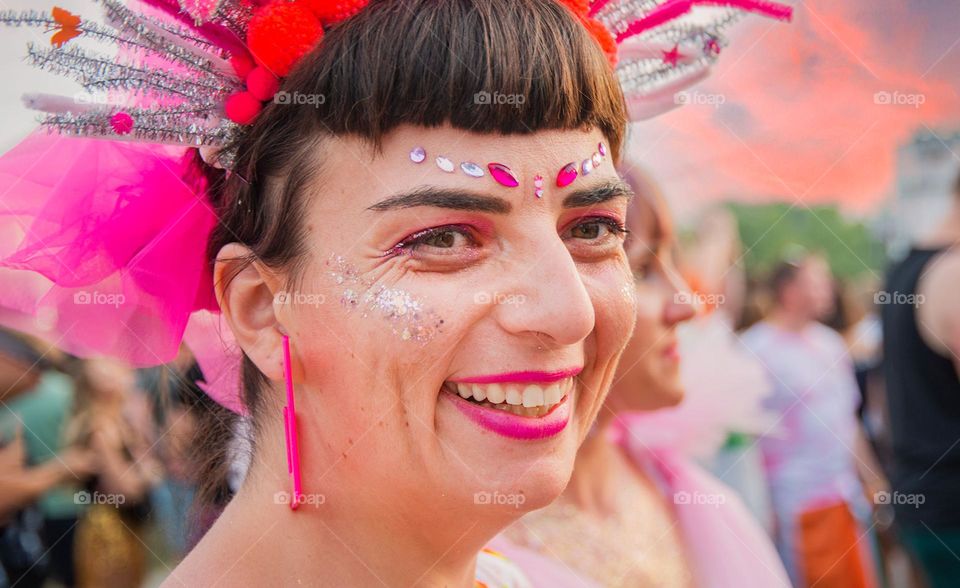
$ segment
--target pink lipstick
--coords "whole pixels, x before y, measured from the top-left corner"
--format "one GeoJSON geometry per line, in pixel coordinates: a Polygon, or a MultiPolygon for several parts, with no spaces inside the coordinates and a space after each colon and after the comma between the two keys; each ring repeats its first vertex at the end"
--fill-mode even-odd
{"type": "Polygon", "coordinates": [[[501,436],[515,439],[528,440],[543,439],[556,436],[566,428],[570,417],[570,395],[566,396],[543,417],[529,417],[521,416],[502,410],[484,407],[464,399],[454,394],[446,393],[443,395],[455,404],[458,410],[481,427],[501,436]]]}

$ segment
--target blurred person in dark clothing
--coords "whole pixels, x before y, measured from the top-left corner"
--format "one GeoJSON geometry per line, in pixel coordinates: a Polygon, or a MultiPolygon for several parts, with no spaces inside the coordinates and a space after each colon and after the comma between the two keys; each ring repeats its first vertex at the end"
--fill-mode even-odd
{"type": "Polygon", "coordinates": [[[960,493],[960,292],[960,180],[958,176],[952,206],[939,227],[912,247],[906,257],[890,269],[884,290],[876,295],[883,308],[884,368],[893,446],[892,491],[889,502],[894,509],[896,524],[903,540],[923,569],[931,588],[956,586],[960,573],[960,507],[956,504],[960,493]]]}

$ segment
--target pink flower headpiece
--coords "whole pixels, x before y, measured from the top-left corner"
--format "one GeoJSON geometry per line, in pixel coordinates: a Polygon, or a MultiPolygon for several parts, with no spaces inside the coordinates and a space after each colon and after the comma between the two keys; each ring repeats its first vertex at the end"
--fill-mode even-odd
{"type": "MultiPolygon", "coordinates": [[[[56,135],[34,134],[0,159],[0,185],[5,186],[0,219],[10,221],[0,234],[23,236],[18,245],[0,241],[0,323],[47,338],[77,356],[110,355],[142,367],[170,362],[184,340],[200,361],[209,394],[230,409],[243,413],[239,377],[240,353],[221,321],[205,254],[209,236],[218,219],[206,195],[206,181],[186,147],[217,153],[216,164],[229,169],[232,157],[222,149],[255,118],[296,64],[322,40],[326,29],[364,10],[366,0],[97,0],[104,13],[103,23],[85,19],[57,7],[49,11],[0,11],[0,25],[41,27],[51,33],[50,46],[28,46],[28,61],[38,67],[77,80],[88,94],[107,94],[104,100],[36,94],[25,95],[25,104],[45,113],[40,123],[56,135]],[[105,43],[119,50],[115,57],[97,53],[76,42],[83,39],[105,43]]],[[[562,0],[603,48],[624,89],[632,119],[645,119],[675,105],[673,95],[703,77],[726,43],[721,33],[747,12],[788,20],[791,8],[764,0],[562,0]],[[708,7],[708,14],[691,18],[695,7],[708,7]]]]}

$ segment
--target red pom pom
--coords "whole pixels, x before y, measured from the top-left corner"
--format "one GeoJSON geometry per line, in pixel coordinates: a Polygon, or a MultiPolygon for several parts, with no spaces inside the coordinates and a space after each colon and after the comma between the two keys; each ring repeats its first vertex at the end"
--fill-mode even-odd
{"type": "Polygon", "coordinates": [[[225,103],[225,112],[229,119],[238,124],[243,125],[249,125],[254,121],[262,109],[261,101],[248,92],[237,92],[229,97],[225,103]]]}
{"type": "Polygon", "coordinates": [[[266,101],[272,99],[279,88],[279,80],[264,67],[256,67],[250,72],[246,78],[246,83],[247,91],[260,101],[266,101]]]}
{"type": "Polygon", "coordinates": [[[615,39],[604,25],[600,22],[592,18],[582,18],[581,21],[590,34],[592,35],[606,55],[612,68],[616,66],[618,55],[618,46],[615,39]]]}
{"type": "Polygon", "coordinates": [[[239,55],[235,55],[230,59],[230,63],[239,78],[244,79],[256,65],[248,55],[243,54],[239,55]]]}
{"type": "Polygon", "coordinates": [[[248,24],[247,43],[256,61],[278,77],[284,77],[288,75],[295,63],[313,48],[323,36],[323,31],[319,20],[306,7],[283,0],[259,8],[248,24]]]}
{"type": "Polygon", "coordinates": [[[369,2],[369,0],[299,0],[305,5],[320,19],[323,24],[328,26],[339,22],[352,16],[364,8],[369,2]]]}
{"type": "Polygon", "coordinates": [[[589,11],[589,0],[559,0],[561,4],[566,6],[579,16],[586,16],[589,11]]]}

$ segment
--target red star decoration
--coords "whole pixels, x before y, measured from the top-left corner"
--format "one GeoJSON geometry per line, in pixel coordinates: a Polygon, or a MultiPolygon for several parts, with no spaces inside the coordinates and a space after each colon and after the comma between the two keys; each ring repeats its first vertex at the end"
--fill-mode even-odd
{"type": "Polygon", "coordinates": [[[663,51],[663,59],[664,63],[671,65],[672,67],[676,67],[680,58],[682,57],[680,53],[677,44],[669,51],[663,51]]]}
{"type": "Polygon", "coordinates": [[[717,55],[719,55],[721,51],[721,47],[719,43],[716,38],[711,38],[705,43],[705,48],[707,52],[711,52],[717,55]]]}

